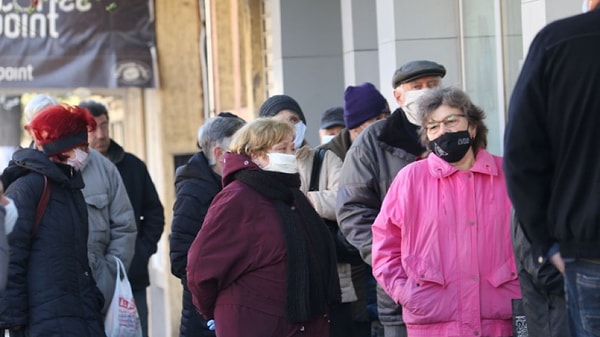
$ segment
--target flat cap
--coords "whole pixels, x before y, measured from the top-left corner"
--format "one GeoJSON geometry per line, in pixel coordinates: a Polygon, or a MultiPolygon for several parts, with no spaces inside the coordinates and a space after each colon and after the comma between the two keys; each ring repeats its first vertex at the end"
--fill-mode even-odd
{"type": "Polygon", "coordinates": [[[443,78],[446,73],[445,67],[437,63],[431,61],[423,60],[418,60],[406,63],[396,70],[393,76],[392,81],[393,88],[395,88],[401,84],[407,82],[423,77],[428,76],[439,76],[443,78]]]}
{"type": "Polygon", "coordinates": [[[345,123],[343,115],[344,111],[343,107],[333,107],[323,112],[321,116],[321,120],[320,129],[327,129],[336,126],[340,126],[345,127],[345,123]]]}

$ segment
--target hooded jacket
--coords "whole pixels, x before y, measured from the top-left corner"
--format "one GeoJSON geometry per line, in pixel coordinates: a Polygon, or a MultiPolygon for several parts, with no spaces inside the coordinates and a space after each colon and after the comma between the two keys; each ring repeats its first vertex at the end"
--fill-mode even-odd
{"type": "Polygon", "coordinates": [[[23,149],[13,153],[13,159],[2,175],[3,182],[6,187],[6,195],[12,198],[19,210],[19,218],[9,238],[10,250],[10,261],[7,287],[0,299],[0,328],[9,328],[21,326],[32,336],[57,337],[105,337],[101,312],[103,297],[96,287],[88,262],[87,253],[88,220],[85,201],[81,192],[83,181],[79,172],[66,165],[51,162],[43,153],[32,149],[23,149]],[[47,177],[50,188],[49,200],[37,230],[33,231],[35,214],[44,184],[43,174],[47,177]]]}
{"type": "Polygon", "coordinates": [[[493,156],[483,149],[478,151],[473,167],[464,171],[459,170],[434,154],[430,154],[427,159],[410,164],[399,172],[391,185],[372,228],[373,234],[373,275],[394,301],[402,305],[402,315],[410,336],[418,337],[441,336],[480,336],[499,337],[512,335],[512,311],[511,300],[521,297],[511,239],[510,225],[511,217],[511,204],[507,193],[500,157],[493,156]]]}
{"type": "Polygon", "coordinates": [[[147,168],[144,162],[132,154],[124,151],[122,147],[111,139],[107,154],[108,159],[115,164],[121,176],[134,212],[137,235],[135,241],[135,251],[128,272],[129,279],[134,292],[145,289],[150,283],[148,268],[149,259],[157,250],[159,241],[163,233],[165,221],[164,216],[164,209],[147,168]]]}
{"type": "Polygon", "coordinates": [[[188,252],[201,227],[209,207],[214,197],[222,189],[221,177],[212,170],[203,152],[198,152],[183,166],[179,167],[176,171],[175,185],[176,189],[176,198],[173,208],[173,218],[169,240],[170,248],[171,273],[181,280],[183,286],[181,319],[180,326],[180,337],[193,336],[215,336],[215,332],[207,330],[205,318],[199,315],[192,302],[192,296],[187,285],[186,269],[188,252]]]}

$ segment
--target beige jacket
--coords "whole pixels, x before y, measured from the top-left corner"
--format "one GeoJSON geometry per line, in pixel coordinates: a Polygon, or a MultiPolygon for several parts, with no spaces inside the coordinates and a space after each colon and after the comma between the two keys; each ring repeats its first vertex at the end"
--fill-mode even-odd
{"type": "MultiPolygon", "coordinates": [[[[297,163],[301,181],[300,189],[307,197],[321,217],[330,220],[336,220],[336,214],[335,210],[338,186],[338,180],[342,166],[342,162],[340,158],[331,151],[326,151],[323,161],[319,177],[319,191],[308,191],[312,169],[315,150],[305,143],[296,153],[297,163]]],[[[352,302],[357,300],[356,293],[352,283],[351,274],[351,265],[344,263],[338,263],[337,266],[343,303],[352,302]]]]}

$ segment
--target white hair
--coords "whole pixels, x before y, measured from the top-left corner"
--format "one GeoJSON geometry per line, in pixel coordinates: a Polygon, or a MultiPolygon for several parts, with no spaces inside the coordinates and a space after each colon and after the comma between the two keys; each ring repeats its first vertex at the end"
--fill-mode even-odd
{"type": "Polygon", "coordinates": [[[50,106],[57,105],[58,103],[54,98],[48,95],[43,94],[39,94],[34,97],[24,108],[24,115],[27,125],[33,120],[36,115],[44,109],[50,106]]]}
{"type": "Polygon", "coordinates": [[[210,165],[214,165],[216,162],[212,152],[214,148],[218,146],[224,149],[228,149],[231,141],[231,136],[240,128],[245,124],[244,120],[238,117],[222,117],[218,116],[209,119],[198,129],[198,145],[202,150],[210,165]]]}

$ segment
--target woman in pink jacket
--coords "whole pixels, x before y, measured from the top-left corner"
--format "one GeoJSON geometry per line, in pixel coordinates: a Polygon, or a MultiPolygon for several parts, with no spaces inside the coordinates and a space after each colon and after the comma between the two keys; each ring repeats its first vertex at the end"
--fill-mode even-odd
{"type": "Polygon", "coordinates": [[[512,336],[511,300],[521,297],[510,236],[510,202],[507,194],[501,158],[486,151],[488,129],[482,121],[485,116],[482,110],[474,105],[465,93],[455,88],[434,89],[419,100],[422,140],[432,152],[426,159],[412,163],[399,172],[388,191],[373,227],[373,274],[391,297],[403,307],[403,316],[410,337],[460,336],[512,336]]]}

